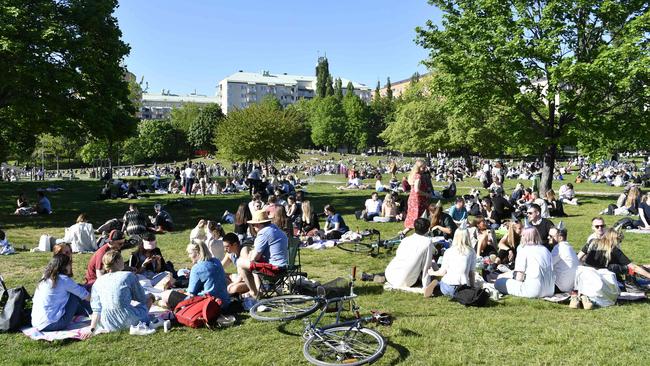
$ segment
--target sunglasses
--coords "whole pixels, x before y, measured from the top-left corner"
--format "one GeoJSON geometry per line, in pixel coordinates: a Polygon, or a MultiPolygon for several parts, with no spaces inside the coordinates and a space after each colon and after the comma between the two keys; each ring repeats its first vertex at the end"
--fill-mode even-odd
{"type": "Polygon", "coordinates": [[[605,228],[606,225],[594,225],[594,228],[598,229],[603,228],[605,228]]]}

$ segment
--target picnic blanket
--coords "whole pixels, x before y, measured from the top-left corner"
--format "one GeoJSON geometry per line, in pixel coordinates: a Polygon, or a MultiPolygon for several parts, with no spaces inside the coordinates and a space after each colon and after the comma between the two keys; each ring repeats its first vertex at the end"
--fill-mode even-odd
{"type": "Polygon", "coordinates": [[[627,233],[645,234],[650,234],[650,230],[638,229],[630,229],[625,231],[627,233]]]}
{"type": "MultiPolygon", "coordinates": [[[[30,326],[21,328],[22,333],[33,340],[44,340],[49,342],[68,339],[78,340],[82,340],[82,334],[90,330],[90,317],[86,316],[76,316],[66,330],[46,332],[42,332],[35,328],[30,326]]],[[[171,316],[171,311],[157,306],[153,305],[149,312],[150,316],[165,320],[171,316]]]]}

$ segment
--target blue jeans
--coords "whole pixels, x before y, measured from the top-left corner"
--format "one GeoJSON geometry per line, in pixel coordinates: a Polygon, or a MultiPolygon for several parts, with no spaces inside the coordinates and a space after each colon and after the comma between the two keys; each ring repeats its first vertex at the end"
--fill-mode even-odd
{"type": "Polygon", "coordinates": [[[459,286],[454,285],[450,285],[446,283],[441,281],[439,285],[440,290],[443,295],[449,297],[453,297],[458,287],[459,286]]]}
{"type": "Polygon", "coordinates": [[[43,331],[57,331],[66,329],[71,322],[75,315],[90,315],[92,312],[89,302],[78,297],[70,293],[68,301],[65,306],[64,314],[62,316],[57,322],[50,324],[46,327],[41,330],[43,331]]]}
{"type": "Polygon", "coordinates": [[[506,284],[508,280],[511,280],[508,278],[501,278],[497,279],[494,285],[495,289],[501,293],[504,294],[508,294],[507,288],[506,284]]]}

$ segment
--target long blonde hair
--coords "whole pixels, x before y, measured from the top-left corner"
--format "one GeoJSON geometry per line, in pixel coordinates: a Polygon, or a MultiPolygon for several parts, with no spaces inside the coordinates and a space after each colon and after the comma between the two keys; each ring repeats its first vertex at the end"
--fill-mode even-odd
{"type": "Polygon", "coordinates": [[[606,259],[606,265],[609,265],[611,258],[611,253],[614,247],[619,247],[620,243],[623,239],[623,235],[619,232],[612,228],[608,228],[605,232],[601,238],[593,240],[590,245],[588,250],[603,251],[606,259]]]}
{"type": "Polygon", "coordinates": [[[312,212],[312,208],[311,204],[309,200],[304,200],[306,201],[303,201],[301,206],[302,212],[302,222],[306,223],[311,224],[310,219],[311,221],[312,212]]]}
{"type": "Polygon", "coordinates": [[[469,230],[465,229],[458,229],[455,233],[452,243],[452,247],[456,247],[458,251],[461,255],[465,255],[472,249],[470,237],[469,230]]]}
{"type": "Polygon", "coordinates": [[[188,244],[187,249],[188,252],[192,251],[198,253],[198,261],[206,261],[213,257],[212,256],[205,242],[201,240],[194,239],[188,244]]]}
{"type": "Polygon", "coordinates": [[[638,187],[634,186],[632,187],[631,187],[628,193],[625,205],[626,208],[632,208],[636,203],[639,198],[640,194],[640,191],[638,187]]]}
{"type": "Polygon", "coordinates": [[[409,184],[412,186],[414,185],[415,177],[416,174],[420,172],[421,169],[424,165],[424,161],[420,159],[417,159],[412,169],[411,170],[407,179],[409,184]]]}
{"type": "Polygon", "coordinates": [[[514,249],[518,246],[521,239],[521,234],[517,233],[515,229],[516,226],[522,224],[518,221],[511,221],[508,225],[508,229],[507,236],[505,244],[509,247],[513,249],[514,249]]]}

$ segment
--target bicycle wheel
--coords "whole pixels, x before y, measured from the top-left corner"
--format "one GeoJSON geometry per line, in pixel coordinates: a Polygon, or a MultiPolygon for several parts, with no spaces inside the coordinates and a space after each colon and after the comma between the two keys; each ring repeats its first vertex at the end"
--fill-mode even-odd
{"type": "Polygon", "coordinates": [[[360,328],[345,326],[340,326],[314,332],[306,341],[303,347],[303,355],[310,363],[321,366],[338,365],[361,365],[374,362],[382,356],[386,347],[386,343],[382,336],[376,331],[366,328],[360,328]]]}
{"type": "Polygon", "coordinates": [[[356,253],[368,253],[372,251],[372,245],[370,244],[365,243],[361,242],[342,242],[337,245],[337,249],[338,248],[345,251],[356,253]]]}
{"type": "Polygon", "coordinates": [[[313,313],[319,308],[320,304],[317,298],[311,296],[299,295],[284,295],[261,300],[254,305],[250,310],[251,316],[255,319],[263,321],[288,321],[304,317],[313,313]]]}

